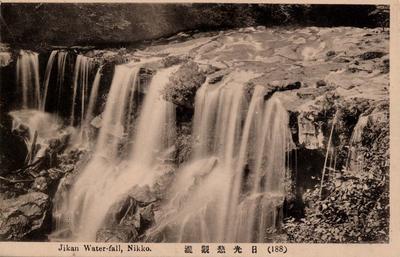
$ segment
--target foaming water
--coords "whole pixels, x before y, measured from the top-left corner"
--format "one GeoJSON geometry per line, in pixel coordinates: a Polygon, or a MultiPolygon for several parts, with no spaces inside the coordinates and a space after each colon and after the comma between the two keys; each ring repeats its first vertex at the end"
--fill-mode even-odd
{"type": "Polygon", "coordinates": [[[18,56],[16,68],[17,74],[17,84],[19,87],[19,91],[21,95],[22,104],[22,108],[26,109],[29,108],[34,109],[38,109],[42,104],[41,94],[40,87],[39,68],[39,64],[38,53],[30,51],[20,50],[19,56],[18,56]]]}
{"type": "Polygon", "coordinates": [[[193,155],[192,160],[178,171],[176,182],[171,187],[173,197],[163,207],[156,226],[148,232],[148,241],[162,239],[169,242],[264,242],[267,230],[275,228],[279,223],[279,209],[282,205],[284,197],[284,180],[286,169],[285,154],[292,142],[288,128],[288,114],[276,96],[264,101],[266,89],[260,86],[255,87],[250,104],[245,97],[245,81],[255,75],[243,73],[226,79],[220,86],[205,84],[197,91],[195,103],[193,155]]]}
{"type": "Polygon", "coordinates": [[[63,239],[78,241],[94,241],[98,230],[104,225],[106,217],[112,205],[119,202],[134,186],[151,184],[156,173],[153,169],[161,162],[160,156],[170,147],[173,141],[173,135],[175,120],[174,106],[161,98],[160,91],[167,83],[169,77],[178,67],[173,67],[159,71],[152,79],[142,107],[131,153],[127,160],[119,160],[118,149],[123,134],[127,132],[124,123],[128,110],[130,96],[137,88],[137,78],[141,64],[132,66],[122,65],[116,67],[102,120],[102,125],[93,157],[77,178],[70,192],[66,194],[62,187],[59,188],[57,199],[63,203],[54,210],[55,223],[57,227],[54,236],[60,236],[62,231],[70,230],[70,235],[63,239]]]}

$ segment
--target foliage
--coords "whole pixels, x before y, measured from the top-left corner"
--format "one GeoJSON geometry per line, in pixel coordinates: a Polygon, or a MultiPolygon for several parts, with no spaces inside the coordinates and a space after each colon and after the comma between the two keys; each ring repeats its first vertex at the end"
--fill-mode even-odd
{"type": "Polygon", "coordinates": [[[389,127],[388,117],[377,123],[370,120],[363,131],[360,152],[364,160],[361,171],[334,171],[328,174],[323,190],[323,197],[319,200],[319,185],[305,193],[303,197],[307,205],[305,217],[299,220],[290,217],[285,220],[284,229],[288,235],[288,240],[292,242],[316,242],[320,243],[335,242],[387,242],[389,231],[389,127]]]}
{"type": "Polygon", "coordinates": [[[195,4],[188,9],[188,19],[199,27],[205,29],[221,29],[240,27],[245,27],[255,25],[256,21],[255,19],[257,14],[253,6],[249,4],[195,4]]]}
{"type": "Polygon", "coordinates": [[[378,5],[374,10],[369,13],[369,16],[380,26],[384,28],[385,27],[389,27],[390,23],[390,6],[388,5],[378,5]]]}
{"type": "Polygon", "coordinates": [[[278,4],[232,4],[210,3],[178,4],[155,4],[121,3],[115,4],[93,3],[88,4],[66,3],[32,3],[2,4],[0,20],[2,27],[2,41],[22,45],[30,44],[31,49],[41,45],[58,44],[68,45],[85,44],[109,45],[114,44],[126,44],[163,37],[167,37],[181,31],[196,30],[204,31],[261,25],[274,25],[281,26],[288,25],[335,26],[380,27],[389,25],[389,6],[361,5],[322,5],[278,4]]]}

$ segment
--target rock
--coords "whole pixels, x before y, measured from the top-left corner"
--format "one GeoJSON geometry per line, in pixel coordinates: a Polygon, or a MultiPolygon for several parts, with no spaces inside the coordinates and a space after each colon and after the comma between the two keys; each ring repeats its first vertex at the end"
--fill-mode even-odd
{"type": "Polygon", "coordinates": [[[22,137],[19,136],[11,131],[11,119],[9,115],[5,115],[1,118],[0,129],[0,175],[4,175],[8,173],[13,170],[17,170],[23,166],[28,150],[24,141],[22,137]]]}
{"type": "Polygon", "coordinates": [[[95,119],[94,117],[90,123],[90,125],[98,129],[100,129],[102,125],[102,115],[98,115],[100,116],[96,116],[95,119]]]}
{"type": "Polygon", "coordinates": [[[156,201],[156,199],[154,195],[151,191],[149,186],[148,185],[140,186],[136,185],[129,191],[128,195],[132,198],[141,203],[150,203],[156,201]]]}
{"type": "Polygon", "coordinates": [[[149,228],[150,226],[154,224],[155,220],[153,208],[153,204],[150,204],[150,205],[140,208],[139,212],[140,214],[140,228],[141,230],[149,228]]]}
{"type": "Polygon", "coordinates": [[[336,55],[336,52],[332,50],[331,50],[327,52],[326,55],[328,57],[332,57],[336,55]]]}
{"type": "Polygon", "coordinates": [[[61,170],[54,168],[48,170],[48,174],[50,178],[50,179],[55,180],[56,180],[62,177],[63,176],[63,172],[61,170]]]}
{"type": "Polygon", "coordinates": [[[104,228],[99,230],[96,235],[96,242],[126,242],[124,243],[131,242],[136,242],[138,239],[138,233],[134,227],[128,226],[116,226],[118,227],[108,228],[104,228]]]}
{"type": "Polygon", "coordinates": [[[165,100],[169,101],[179,106],[184,106],[182,107],[193,109],[194,99],[197,89],[204,83],[206,78],[204,74],[200,72],[199,66],[195,63],[190,61],[184,64],[170,77],[169,82],[165,88],[162,93],[165,100]]]}
{"type": "Polygon", "coordinates": [[[215,66],[208,64],[201,64],[199,65],[200,71],[200,72],[205,74],[208,75],[209,75],[221,70],[221,69],[215,66]]]}
{"type": "Polygon", "coordinates": [[[31,188],[34,191],[45,192],[48,188],[48,182],[46,178],[42,176],[40,176],[35,179],[33,184],[31,188]]]}
{"type": "Polygon", "coordinates": [[[390,62],[389,58],[384,58],[386,59],[383,59],[381,64],[378,65],[378,69],[380,69],[383,74],[386,74],[390,72],[390,62]]]}
{"type": "Polygon", "coordinates": [[[155,199],[165,199],[167,194],[167,192],[171,184],[171,183],[174,179],[175,172],[176,168],[174,165],[165,164],[158,168],[162,170],[160,175],[156,176],[155,181],[153,184],[151,189],[154,194],[155,199]]]}
{"type": "Polygon", "coordinates": [[[140,219],[135,215],[138,211],[138,205],[137,201],[133,198],[129,196],[126,197],[112,206],[107,214],[107,218],[105,220],[107,221],[106,226],[109,227],[114,226],[118,224],[129,225],[139,228],[140,226],[140,219]]]}
{"type": "Polygon", "coordinates": [[[161,61],[164,67],[167,68],[172,66],[183,62],[187,58],[180,56],[168,56],[164,58],[161,61]]]}
{"type": "Polygon", "coordinates": [[[208,82],[210,84],[215,84],[219,82],[223,79],[224,75],[225,74],[217,73],[209,77],[208,82]]]}
{"type": "Polygon", "coordinates": [[[0,240],[22,240],[26,235],[39,229],[43,226],[43,222],[50,204],[49,196],[40,192],[32,192],[13,199],[8,199],[0,201],[0,240]]]}
{"type": "Polygon", "coordinates": [[[369,60],[373,59],[380,58],[387,54],[387,53],[376,51],[369,51],[364,53],[360,55],[359,54],[359,58],[361,58],[363,60],[369,60]]]}
{"type": "Polygon", "coordinates": [[[324,136],[322,133],[321,128],[320,128],[315,124],[311,118],[301,113],[298,117],[298,130],[299,144],[303,145],[306,149],[310,149],[310,150],[314,149],[323,148],[324,146],[323,142],[324,136]]]}
{"type": "Polygon", "coordinates": [[[0,67],[4,67],[7,66],[13,61],[11,49],[10,49],[9,45],[1,43],[0,44],[0,67]]]}
{"type": "Polygon", "coordinates": [[[316,86],[317,88],[324,87],[327,85],[325,81],[323,80],[319,80],[316,82],[316,86]]]}
{"type": "MultiPolygon", "coordinates": [[[[335,89],[335,87],[333,86],[323,86],[319,87],[317,83],[316,88],[307,87],[309,88],[303,88],[299,89],[296,93],[297,96],[303,99],[314,99],[320,96],[329,91],[331,91],[335,89]]],[[[320,85],[324,83],[323,82],[319,82],[320,85]]]]}

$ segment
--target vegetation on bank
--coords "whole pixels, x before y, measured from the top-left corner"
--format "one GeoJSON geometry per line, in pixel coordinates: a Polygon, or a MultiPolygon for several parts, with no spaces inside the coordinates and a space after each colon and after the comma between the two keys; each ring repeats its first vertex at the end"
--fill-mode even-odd
{"type": "MultiPolygon", "coordinates": [[[[328,170],[322,190],[322,197],[320,196],[321,184],[316,184],[314,188],[305,192],[303,198],[305,205],[305,215],[301,218],[287,217],[283,226],[283,230],[289,242],[330,243],[343,243],[370,242],[387,243],[389,239],[389,164],[389,118],[388,105],[379,106],[373,113],[369,114],[367,123],[362,129],[360,141],[357,147],[357,165],[343,165],[341,169],[328,170]]],[[[342,148],[337,158],[341,158],[340,154],[349,154],[342,148]]]]}

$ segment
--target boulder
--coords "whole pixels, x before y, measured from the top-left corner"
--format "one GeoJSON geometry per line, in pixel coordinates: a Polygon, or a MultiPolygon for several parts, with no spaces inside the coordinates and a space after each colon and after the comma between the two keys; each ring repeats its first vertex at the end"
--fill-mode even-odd
{"type": "Polygon", "coordinates": [[[0,201],[0,240],[21,240],[30,233],[42,228],[50,203],[48,195],[40,192],[32,192],[13,199],[7,199],[0,201]]]}
{"type": "Polygon", "coordinates": [[[154,195],[151,191],[149,186],[148,185],[142,186],[135,185],[130,191],[128,195],[140,203],[144,204],[149,203],[156,201],[156,199],[154,195]]]}
{"type": "Polygon", "coordinates": [[[316,125],[318,124],[315,124],[312,116],[308,116],[304,114],[300,114],[298,117],[298,130],[299,144],[303,145],[306,149],[310,149],[310,150],[314,149],[323,148],[324,146],[323,142],[324,138],[324,136],[322,133],[321,128],[316,125]]]}
{"type": "Polygon", "coordinates": [[[186,108],[193,109],[194,100],[197,89],[206,81],[206,77],[200,70],[199,66],[194,62],[189,61],[184,64],[170,77],[169,82],[165,88],[162,93],[165,100],[169,101],[179,106],[182,106],[186,108]]]}
{"type": "Polygon", "coordinates": [[[28,150],[25,143],[24,139],[11,131],[11,120],[10,116],[6,115],[2,119],[0,126],[0,175],[4,175],[8,173],[13,170],[17,170],[23,166],[28,150]]]}
{"type": "Polygon", "coordinates": [[[382,52],[378,51],[369,51],[364,53],[360,55],[359,54],[359,58],[361,58],[363,60],[369,60],[373,59],[380,58],[387,54],[387,53],[382,52]]]}
{"type": "Polygon", "coordinates": [[[45,192],[48,188],[48,182],[46,178],[47,177],[40,176],[35,179],[33,184],[31,188],[34,191],[45,192]]]}
{"type": "Polygon", "coordinates": [[[136,242],[138,239],[138,233],[134,227],[128,226],[116,226],[118,227],[108,228],[104,228],[99,230],[96,235],[96,242],[126,242],[124,243],[131,242],[136,242]]]}

